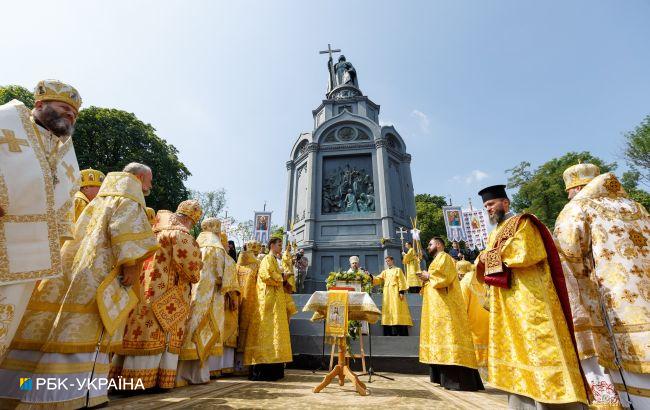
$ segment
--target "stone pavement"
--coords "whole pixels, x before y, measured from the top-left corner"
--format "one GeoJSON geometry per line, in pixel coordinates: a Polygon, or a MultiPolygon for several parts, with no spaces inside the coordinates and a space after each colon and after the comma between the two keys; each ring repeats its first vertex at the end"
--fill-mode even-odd
{"type": "MultiPolygon", "coordinates": [[[[385,374],[395,378],[395,382],[374,377],[372,383],[366,384],[371,391],[370,396],[360,397],[348,381],[345,386],[341,387],[334,383],[318,394],[312,393],[312,388],[321,382],[325,373],[291,369],[286,371],[286,377],[278,382],[251,382],[244,378],[233,377],[214,380],[208,384],[178,388],[166,393],[138,393],[130,396],[122,395],[110,395],[109,408],[161,409],[219,408],[248,409],[330,409],[338,407],[357,408],[425,409],[498,409],[507,408],[507,394],[487,386],[484,392],[456,392],[448,391],[428,381],[428,376],[396,374],[385,374]]],[[[366,382],[368,377],[361,377],[362,381],[366,382]]]]}

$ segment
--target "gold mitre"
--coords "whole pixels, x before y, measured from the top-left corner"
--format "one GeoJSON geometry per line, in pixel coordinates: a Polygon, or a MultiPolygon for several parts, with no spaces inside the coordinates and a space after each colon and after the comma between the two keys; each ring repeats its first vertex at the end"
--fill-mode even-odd
{"type": "Polygon", "coordinates": [[[184,215],[188,217],[196,224],[201,219],[202,213],[202,209],[198,201],[194,200],[186,200],[181,202],[177,208],[176,213],[184,215]]]}
{"type": "Polygon", "coordinates": [[[82,102],[81,96],[75,88],[70,85],[64,83],[57,80],[47,79],[49,80],[42,80],[35,86],[34,95],[35,101],[58,101],[66,103],[74,108],[78,112],[82,102]]]}
{"type": "Polygon", "coordinates": [[[81,180],[80,187],[92,187],[90,186],[100,187],[105,178],[105,174],[100,171],[91,168],[85,169],[80,171],[81,176],[81,180]]]}
{"type": "Polygon", "coordinates": [[[574,165],[566,169],[563,174],[563,178],[565,183],[565,188],[568,192],[569,189],[588,184],[592,180],[600,174],[600,170],[598,166],[586,163],[584,164],[580,164],[574,165]]]}
{"type": "Polygon", "coordinates": [[[201,230],[211,232],[216,234],[220,234],[221,230],[221,221],[217,218],[211,217],[209,217],[204,219],[201,223],[201,230]]]}

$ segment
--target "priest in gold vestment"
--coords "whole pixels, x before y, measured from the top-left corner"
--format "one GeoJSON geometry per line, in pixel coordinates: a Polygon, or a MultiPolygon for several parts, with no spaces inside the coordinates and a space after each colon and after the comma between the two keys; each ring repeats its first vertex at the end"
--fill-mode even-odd
{"type": "Polygon", "coordinates": [[[239,329],[238,322],[239,313],[238,304],[240,289],[236,269],[236,263],[228,253],[228,240],[226,234],[223,230],[219,233],[220,243],[213,242],[215,246],[219,248],[224,262],[223,269],[220,273],[218,284],[213,300],[213,309],[218,320],[220,335],[214,350],[208,360],[210,376],[217,377],[234,373],[235,363],[235,350],[237,346],[237,338],[239,329]]]}
{"type": "Polygon", "coordinates": [[[75,193],[74,198],[74,221],[76,221],[90,201],[92,201],[96,196],[106,175],[101,172],[90,168],[81,171],[80,190],[75,193]]]}
{"type": "Polygon", "coordinates": [[[273,237],[269,242],[269,253],[265,256],[260,264],[256,286],[258,305],[257,313],[252,316],[249,326],[244,353],[244,365],[253,365],[251,379],[261,381],[274,381],[284,377],[284,364],[292,361],[292,355],[284,287],[287,277],[283,275],[277,259],[281,257],[282,247],[282,238],[273,237]]]}
{"type": "Polygon", "coordinates": [[[297,313],[297,308],[291,295],[296,292],[296,285],[295,270],[293,256],[291,252],[292,246],[290,242],[287,242],[286,247],[282,255],[280,265],[283,272],[286,277],[286,280],[284,284],[285,297],[286,301],[288,320],[295,314],[297,313]]]}
{"type": "Polygon", "coordinates": [[[401,268],[395,266],[393,257],[388,255],[385,259],[387,269],[384,270],[378,275],[373,278],[373,285],[383,285],[382,308],[382,323],[384,336],[408,336],[408,327],[413,325],[406,296],[408,288],[405,276],[401,268]]]}
{"type": "Polygon", "coordinates": [[[403,259],[402,260],[404,268],[406,275],[406,280],[408,288],[410,293],[419,293],[422,286],[422,282],[417,275],[420,270],[420,262],[413,247],[413,243],[407,242],[405,246],[406,246],[407,252],[402,252],[403,259]]]}
{"type": "Polygon", "coordinates": [[[141,379],[145,388],[159,387],[165,389],[169,389],[175,386],[178,357],[183,342],[186,323],[189,315],[191,285],[199,281],[202,264],[200,249],[189,231],[202,215],[202,210],[197,200],[187,200],[180,203],[175,213],[159,210],[154,230],[159,246],[153,258],[147,261],[140,276],[141,299],[129,314],[124,332],[122,343],[113,359],[111,369],[111,377],[116,378],[120,376],[125,379],[141,379]]]}
{"type": "Polygon", "coordinates": [[[592,164],[579,164],[568,168],[563,174],[570,201],[558,216],[554,230],[563,265],[572,309],[574,330],[582,369],[591,390],[590,401],[591,406],[629,406],[630,401],[634,408],[650,408],[650,217],[642,205],[630,199],[617,178],[611,173],[600,174],[599,168],[592,164]],[[603,308],[608,313],[605,318],[603,308]]]}
{"type": "MultiPolygon", "coordinates": [[[[137,281],[142,261],[157,250],[157,243],[145,215],[143,189],[149,189],[151,181],[150,173],[143,182],[132,174],[125,172],[114,172],[108,174],[96,198],[86,207],[75,226],[74,247],[68,248],[77,255],[73,259],[64,254],[64,260],[73,260],[70,272],[65,272],[69,286],[59,301],[52,301],[60,307],[56,318],[51,322],[46,308],[21,324],[23,339],[39,344],[43,330],[50,322],[53,326],[41,346],[38,360],[33,360],[33,351],[13,350],[3,364],[3,378],[11,369],[15,371],[13,382],[6,384],[12,396],[31,408],[77,408],[97,405],[107,401],[107,386],[95,383],[68,389],[48,390],[44,388],[27,391],[18,391],[17,377],[96,380],[108,377],[108,354],[120,342],[125,318],[137,302],[137,297],[130,286],[137,281]]],[[[47,301],[48,291],[48,287],[42,289],[43,300],[47,301]]],[[[36,308],[48,307],[46,301],[36,308]]]]}
{"type": "Polygon", "coordinates": [[[57,277],[62,274],[60,250],[65,240],[72,238],[73,195],[78,190],[79,170],[71,136],[81,103],[81,98],[75,88],[55,80],[45,80],[38,83],[34,92],[35,108],[30,112],[24,104],[16,100],[0,106],[0,363],[6,353],[22,318],[33,290],[38,280],[57,277]]]}
{"type": "Polygon", "coordinates": [[[239,331],[236,358],[236,370],[241,374],[248,374],[249,366],[244,365],[244,354],[249,326],[252,316],[257,314],[257,292],[256,287],[258,271],[260,262],[257,258],[261,249],[261,244],[257,241],[252,240],[246,243],[243,250],[239,254],[237,264],[237,271],[238,279],[241,291],[239,302],[239,331]]]}
{"type": "Polygon", "coordinates": [[[563,408],[582,408],[582,404],[588,402],[570,329],[571,315],[565,284],[558,256],[550,232],[533,216],[528,214],[513,216],[509,211],[510,204],[505,191],[505,185],[497,185],[479,191],[491,222],[498,225],[489,235],[487,249],[482,252],[476,262],[478,280],[491,286],[489,299],[490,315],[488,358],[488,371],[490,384],[509,393],[509,405],[514,408],[530,408],[559,405],[563,408]]]}
{"type": "Polygon", "coordinates": [[[208,357],[213,356],[219,357],[223,355],[223,341],[222,334],[224,321],[225,295],[237,292],[239,287],[234,271],[234,267],[228,259],[228,255],[222,244],[219,234],[221,230],[221,223],[218,218],[210,217],[204,219],[201,223],[202,232],[198,235],[197,242],[201,250],[203,265],[199,282],[192,289],[192,298],[190,314],[181,351],[177,377],[177,386],[189,383],[207,383],[210,379],[210,369],[208,363],[208,357]]]}
{"type": "Polygon", "coordinates": [[[417,273],[423,282],[422,292],[423,296],[420,332],[419,361],[430,365],[430,377],[432,382],[438,383],[445,388],[451,390],[471,391],[484,390],[478,371],[472,338],[468,331],[469,325],[455,265],[455,260],[444,251],[444,241],[440,238],[435,238],[430,241],[428,250],[433,259],[427,271],[417,273]]]}
{"type": "Polygon", "coordinates": [[[486,289],[485,285],[478,282],[474,266],[470,264],[469,271],[465,273],[460,283],[461,290],[467,311],[469,325],[472,335],[473,342],[477,360],[477,364],[482,375],[487,375],[488,342],[489,330],[489,313],[486,307],[486,289]]]}

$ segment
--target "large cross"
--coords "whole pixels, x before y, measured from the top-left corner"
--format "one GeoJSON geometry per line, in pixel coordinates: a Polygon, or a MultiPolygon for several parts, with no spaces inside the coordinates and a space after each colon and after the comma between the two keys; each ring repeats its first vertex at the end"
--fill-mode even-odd
{"type": "Polygon", "coordinates": [[[333,52],[334,53],[339,53],[342,51],[339,49],[331,49],[331,45],[329,43],[328,46],[328,50],[320,51],[319,50],[319,54],[329,54],[329,57],[331,60],[333,52]]]}
{"type": "Polygon", "coordinates": [[[19,139],[15,138],[15,133],[11,130],[5,129],[1,129],[0,131],[4,137],[0,139],[0,144],[8,144],[9,152],[22,152],[20,146],[29,146],[27,140],[23,139],[19,139]]]}

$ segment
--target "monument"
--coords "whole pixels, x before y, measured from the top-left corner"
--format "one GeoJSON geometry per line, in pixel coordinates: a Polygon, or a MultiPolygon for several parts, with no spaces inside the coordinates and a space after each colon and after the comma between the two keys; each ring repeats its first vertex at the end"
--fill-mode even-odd
{"type": "Polygon", "coordinates": [[[340,52],[329,47],[320,54],[328,54],[328,88],[325,99],[312,112],[314,120],[314,131],[299,134],[291,151],[290,159],[286,164],[288,172],[287,191],[286,228],[293,231],[299,248],[303,248],[310,264],[301,294],[325,289],[325,281],[330,271],[347,270],[349,256],[359,255],[361,266],[375,274],[382,270],[385,256],[392,255],[397,261],[401,260],[400,240],[395,231],[402,227],[411,228],[411,220],[415,215],[415,202],[410,168],[411,156],[407,153],[405,143],[393,125],[379,125],[379,106],[361,92],[355,67],[342,54],[334,64],[333,54],[340,52]]]}

